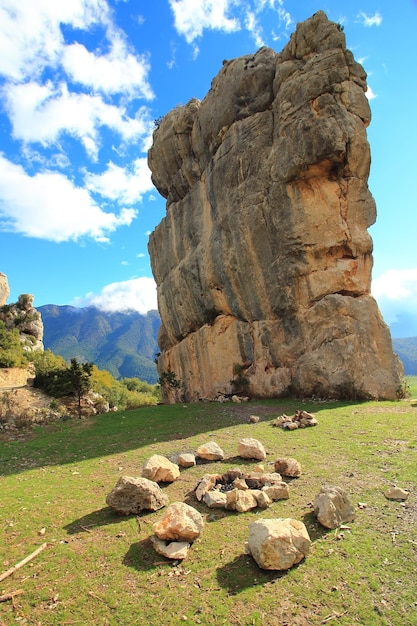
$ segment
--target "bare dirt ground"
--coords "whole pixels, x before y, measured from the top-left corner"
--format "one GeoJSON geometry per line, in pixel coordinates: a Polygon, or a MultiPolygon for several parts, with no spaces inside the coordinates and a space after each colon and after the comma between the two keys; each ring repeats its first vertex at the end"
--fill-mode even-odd
{"type": "Polygon", "coordinates": [[[4,389],[0,391],[0,404],[7,394],[14,406],[18,410],[24,411],[35,408],[49,408],[51,403],[52,398],[46,394],[39,390],[29,386],[4,389]]]}

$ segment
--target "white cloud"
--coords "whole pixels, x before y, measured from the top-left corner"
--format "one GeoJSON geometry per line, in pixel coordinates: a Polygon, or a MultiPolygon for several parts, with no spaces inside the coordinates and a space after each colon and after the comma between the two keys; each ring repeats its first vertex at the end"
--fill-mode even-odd
{"type": "Polygon", "coordinates": [[[264,43],[262,36],[262,28],[257,20],[256,14],[251,11],[246,12],[245,25],[246,29],[251,33],[257,47],[263,47],[264,43]]]}
{"type": "Polygon", "coordinates": [[[109,54],[98,56],[88,50],[79,42],[65,47],[63,54],[63,67],[72,80],[83,85],[108,94],[125,93],[139,98],[152,99],[154,95],[148,81],[148,76],[150,69],[149,59],[146,55],[136,56],[128,52],[125,43],[120,35],[114,35],[112,41],[112,46],[109,54]]]}
{"type": "Polygon", "coordinates": [[[105,286],[99,294],[89,293],[83,298],[77,298],[72,304],[76,306],[93,306],[106,311],[113,312],[127,310],[134,310],[142,314],[152,310],[157,309],[157,300],[156,283],[152,278],[146,277],[141,277],[120,282],[116,282],[105,286]]]}
{"type": "Polygon", "coordinates": [[[131,205],[141,201],[144,194],[154,188],[151,179],[151,173],[147,164],[147,159],[144,157],[135,160],[130,168],[122,168],[109,161],[106,171],[102,174],[97,175],[91,174],[87,174],[85,180],[87,189],[117,202],[131,205]]]}
{"type": "Polygon", "coordinates": [[[365,94],[368,100],[372,100],[377,97],[377,94],[375,94],[370,86],[368,84],[367,88],[367,92],[366,90],[365,94]]]}
{"type": "Polygon", "coordinates": [[[255,0],[255,7],[256,13],[260,13],[267,7],[277,12],[280,26],[284,25],[285,29],[289,29],[294,23],[291,15],[285,8],[284,4],[284,0],[255,0]]]}
{"type": "MultiPolygon", "coordinates": [[[[243,27],[249,32],[257,47],[265,45],[262,29],[258,19],[259,15],[266,10],[274,11],[278,18],[278,26],[287,30],[293,26],[294,22],[291,15],[284,6],[284,0],[168,0],[174,15],[175,27],[179,35],[183,35],[189,44],[193,43],[197,38],[201,37],[205,29],[217,30],[226,33],[240,31],[243,27]]],[[[194,59],[198,54],[198,48],[194,45],[194,59]]],[[[274,40],[280,37],[272,33],[274,40]]]]}
{"type": "Polygon", "coordinates": [[[284,24],[285,28],[288,29],[292,27],[294,23],[290,13],[286,11],[282,6],[278,8],[278,14],[280,22],[284,24]]]}
{"type": "Polygon", "coordinates": [[[380,26],[382,22],[382,17],[378,11],[372,16],[368,16],[367,14],[362,11],[360,11],[357,16],[360,21],[362,22],[365,27],[380,26]]]}
{"type": "Polygon", "coordinates": [[[169,0],[170,5],[174,14],[175,28],[180,35],[183,35],[188,43],[192,43],[194,40],[202,35],[204,29],[220,30],[228,33],[240,30],[240,25],[237,19],[229,16],[230,11],[233,6],[240,4],[239,0],[169,0]]]}
{"type": "Polygon", "coordinates": [[[75,186],[71,181],[62,174],[47,171],[31,176],[27,175],[21,166],[12,163],[0,154],[0,226],[7,231],[56,242],[61,242],[89,237],[97,241],[108,241],[108,234],[121,226],[130,224],[136,215],[135,210],[123,208],[118,214],[104,212],[94,201],[86,190],[75,186]]]}
{"type": "Polygon", "coordinates": [[[13,136],[26,142],[39,142],[44,146],[56,143],[62,133],[67,133],[80,140],[91,158],[96,158],[99,147],[99,128],[105,126],[119,134],[123,140],[128,141],[150,134],[151,121],[146,108],[140,108],[134,118],[128,116],[124,108],[105,103],[101,96],[78,93],[70,93],[64,81],[57,89],[49,82],[43,86],[33,81],[25,84],[15,85],[10,84],[5,90],[7,101],[7,107],[13,128],[13,136]]]}
{"type": "Polygon", "coordinates": [[[123,95],[132,98],[152,99],[154,95],[149,82],[150,63],[147,54],[138,55],[128,47],[125,35],[112,21],[112,17],[107,0],[18,0],[0,0],[0,74],[6,79],[1,95],[13,129],[13,137],[26,143],[39,142],[43,147],[59,141],[61,134],[66,133],[80,141],[91,158],[98,159],[103,126],[116,133],[125,142],[150,136],[152,123],[149,117],[149,111],[142,106],[133,116],[120,102],[123,95]],[[61,26],[69,26],[82,35],[93,28],[99,29],[97,38],[103,49],[89,50],[79,41],[67,44],[61,26]]]}
{"type": "Polygon", "coordinates": [[[402,315],[411,315],[417,319],[417,268],[398,270],[390,269],[372,282],[372,293],[377,301],[386,322],[390,325],[397,323],[402,315]]]}
{"type": "Polygon", "coordinates": [[[0,73],[14,80],[22,80],[39,75],[45,66],[55,67],[60,59],[64,43],[62,32],[60,27],[63,23],[82,30],[88,29],[92,24],[109,25],[109,12],[107,2],[103,0],[67,0],[63,1],[51,0],[2,0],[0,10],[0,73]]]}

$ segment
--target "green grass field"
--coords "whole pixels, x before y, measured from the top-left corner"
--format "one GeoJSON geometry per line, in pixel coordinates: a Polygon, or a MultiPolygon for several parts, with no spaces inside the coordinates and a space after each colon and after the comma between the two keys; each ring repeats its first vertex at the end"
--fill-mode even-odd
{"type": "Polygon", "coordinates": [[[291,626],[326,624],[373,626],[417,624],[415,577],[417,562],[417,505],[416,500],[417,422],[417,377],[409,377],[411,399],[396,402],[318,403],[284,400],[259,401],[241,405],[209,403],[155,407],[51,424],[10,439],[0,438],[1,479],[0,486],[0,573],[6,571],[46,541],[47,548],[26,565],[0,583],[0,595],[21,591],[11,599],[0,603],[0,625],[165,625],[177,624],[291,626]],[[201,511],[206,523],[202,534],[192,547],[187,561],[173,563],[155,553],[149,540],[153,522],[160,518],[162,511],[121,518],[105,505],[105,498],[121,475],[140,476],[142,462],[154,453],[169,455],[192,450],[212,439],[226,452],[227,460],[183,470],[178,481],[164,488],[171,501],[185,501],[201,511]],[[256,437],[268,450],[268,468],[278,456],[294,456],[302,463],[303,475],[290,483],[290,500],[275,502],[269,509],[242,514],[207,508],[192,495],[199,479],[205,473],[223,472],[233,465],[249,470],[252,464],[237,458],[237,444],[240,436],[256,437]],[[261,571],[244,549],[250,522],[261,517],[292,517],[305,522],[313,543],[309,556],[298,566],[284,573],[261,571]],[[313,516],[311,503],[323,483],[345,487],[357,511],[355,520],[344,531],[323,529],[313,516]],[[288,432],[271,426],[271,421],[283,412],[291,415],[298,407],[314,412],[319,422],[318,427],[288,432]],[[411,492],[406,503],[388,501],[383,494],[393,484],[411,492]],[[248,423],[250,414],[260,415],[259,424],[248,423]]]}

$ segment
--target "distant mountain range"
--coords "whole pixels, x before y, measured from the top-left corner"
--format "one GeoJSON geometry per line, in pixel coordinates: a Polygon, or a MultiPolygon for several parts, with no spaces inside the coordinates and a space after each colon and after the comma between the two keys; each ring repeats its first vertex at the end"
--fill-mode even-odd
{"type": "Polygon", "coordinates": [[[160,324],[158,311],[151,311],[144,315],[134,311],[109,313],[95,307],[79,308],[68,306],[45,305],[36,308],[41,314],[44,327],[44,347],[68,360],[74,358],[83,362],[94,362],[98,368],[108,370],[116,378],[136,377],[153,384],[157,381],[158,377],[154,360],[158,351],[157,336],[160,324]]]}
{"type": "Polygon", "coordinates": [[[417,375],[417,337],[411,337],[407,338],[394,338],[393,341],[394,350],[398,355],[404,366],[404,373],[407,375],[417,375]]]}
{"type": "MultiPolygon", "coordinates": [[[[115,378],[136,377],[153,384],[158,378],[154,359],[158,351],[157,336],[160,325],[160,319],[157,311],[151,311],[144,315],[134,311],[108,313],[95,307],[79,308],[68,306],[45,305],[36,309],[41,313],[44,326],[44,347],[68,360],[73,357],[81,361],[93,362],[101,369],[107,369],[115,378]]],[[[406,375],[417,375],[417,337],[393,338],[394,350],[403,362],[406,375]]]]}

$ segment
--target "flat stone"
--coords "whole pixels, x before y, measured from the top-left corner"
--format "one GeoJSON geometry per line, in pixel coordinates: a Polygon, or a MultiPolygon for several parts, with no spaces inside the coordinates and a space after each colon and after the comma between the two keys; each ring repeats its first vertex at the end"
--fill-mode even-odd
{"type": "Polygon", "coordinates": [[[409,494],[409,492],[401,488],[396,487],[392,487],[385,492],[385,497],[390,500],[399,501],[404,501],[408,498],[409,494]]]}
{"type": "Polygon", "coordinates": [[[167,558],[177,560],[184,560],[188,555],[188,553],[191,545],[187,542],[167,542],[159,539],[153,534],[150,539],[156,552],[167,558]]]}
{"type": "Polygon", "coordinates": [[[196,465],[196,459],[194,454],[190,453],[183,453],[178,456],[178,465],[181,467],[188,468],[193,466],[196,465]]]}
{"type": "Polygon", "coordinates": [[[214,461],[223,460],[225,455],[223,451],[220,447],[216,442],[211,441],[198,447],[196,452],[198,457],[202,458],[202,459],[210,461],[214,461]]]}

